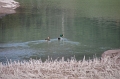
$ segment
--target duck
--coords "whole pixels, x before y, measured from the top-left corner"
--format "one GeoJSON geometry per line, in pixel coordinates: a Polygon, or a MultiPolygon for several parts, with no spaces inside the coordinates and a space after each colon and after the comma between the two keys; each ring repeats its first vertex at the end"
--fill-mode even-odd
{"type": "Polygon", "coordinates": [[[58,40],[62,40],[63,34],[61,34],[59,38],[58,36],[58,40]]]}
{"type": "Polygon", "coordinates": [[[50,37],[48,37],[44,40],[50,41],[50,37]]]}

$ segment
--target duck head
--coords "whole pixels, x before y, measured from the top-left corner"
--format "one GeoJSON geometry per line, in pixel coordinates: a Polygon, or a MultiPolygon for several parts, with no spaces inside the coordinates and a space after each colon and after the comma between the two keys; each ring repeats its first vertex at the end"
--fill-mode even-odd
{"type": "Polygon", "coordinates": [[[61,34],[60,37],[63,37],[63,34],[61,34]]]}

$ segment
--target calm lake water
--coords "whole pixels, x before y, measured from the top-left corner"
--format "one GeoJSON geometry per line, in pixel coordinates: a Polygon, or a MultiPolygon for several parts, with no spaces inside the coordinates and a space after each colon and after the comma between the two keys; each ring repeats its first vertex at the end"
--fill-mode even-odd
{"type": "Polygon", "coordinates": [[[20,2],[20,7],[16,9],[17,13],[9,15],[4,16],[6,17],[0,18],[0,62],[4,62],[10,59],[15,60],[28,60],[31,58],[37,59],[41,58],[44,61],[48,56],[53,58],[54,59],[63,57],[68,58],[75,56],[77,60],[82,59],[84,55],[85,55],[87,59],[89,58],[93,58],[93,55],[100,57],[103,52],[110,49],[119,49],[120,47],[120,1],[118,0],[90,0],[92,1],[84,0],[33,0],[15,0],[19,2],[20,2]],[[62,41],[58,41],[57,38],[58,38],[60,34],[64,34],[64,37],[62,41]],[[45,40],[43,40],[49,36],[51,38],[49,42],[45,40]]]}

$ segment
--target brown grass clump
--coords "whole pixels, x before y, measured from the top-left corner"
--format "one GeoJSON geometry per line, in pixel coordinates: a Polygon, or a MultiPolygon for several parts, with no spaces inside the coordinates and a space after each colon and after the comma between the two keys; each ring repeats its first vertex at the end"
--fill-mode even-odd
{"type": "Polygon", "coordinates": [[[49,58],[44,62],[41,61],[43,60],[34,60],[32,59],[27,62],[26,61],[20,62],[15,62],[17,61],[11,62],[9,62],[5,64],[1,63],[0,64],[0,79],[120,79],[120,64],[115,63],[114,60],[108,57],[105,58],[100,60],[101,59],[96,58],[88,60],[85,60],[85,56],[82,60],[77,61],[75,58],[68,59],[67,61],[64,60],[64,56],[62,59],[58,60],[59,59],[53,60],[49,58]]]}

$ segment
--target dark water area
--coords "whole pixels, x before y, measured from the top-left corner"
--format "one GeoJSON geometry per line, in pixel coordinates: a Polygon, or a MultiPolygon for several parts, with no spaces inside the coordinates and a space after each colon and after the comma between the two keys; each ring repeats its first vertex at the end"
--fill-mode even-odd
{"type": "Polygon", "coordinates": [[[75,56],[77,60],[82,59],[85,54],[86,58],[86,59],[91,58],[95,55],[98,57],[101,57],[101,55],[104,51],[112,49],[119,49],[120,47],[120,4],[119,6],[120,1],[116,0],[112,1],[113,0],[100,0],[98,1],[94,0],[90,1],[84,0],[85,1],[79,0],[48,0],[18,0],[16,1],[20,2],[20,7],[16,9],[17,13],[8,15],[2,18],[0,18],[0,62],[4,62],[11,59],[11,60],[15,61],[20,60],[29,60],[30,58],[37,59],[41,58],[44,61],[48,56],[53,58],[54,59],[63,57],[68,58],[75,56]],[[60,34],[64,34],[64,36],[62,40],[58,41],[57,37],[58,38],[60,34]],[[50,37],[50,41],[48,41],[44,40],[49,36],[50,37]]]}

